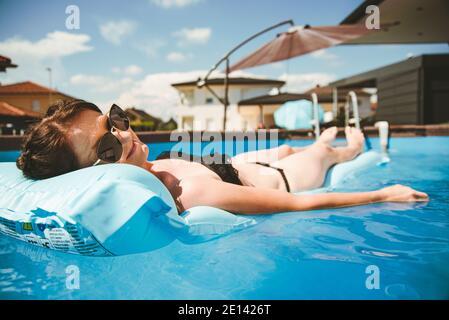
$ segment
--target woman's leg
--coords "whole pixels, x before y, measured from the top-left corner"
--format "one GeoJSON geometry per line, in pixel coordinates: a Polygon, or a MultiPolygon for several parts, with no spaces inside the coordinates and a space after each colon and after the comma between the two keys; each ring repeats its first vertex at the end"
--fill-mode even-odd
{"type": "Polygon", "coordinates": [[[283,168],[290,185],[291,191],[295,192],[317,188],[322,186],[327,172],[330,167],[335,164],[351,160],[357,156],[362,151],[364,138],[360,130],[347,127],[345,130],[347,142],[347,146],[343,147],[333,148],[327,143],[323,143],[323,141],[319,141],[302,152],[293,154],[270,164],[274,167],[283,168]]]}
{"type": "MultiPolygon", "coordinates": [[[[309,146],[303,147],[292,147],[287,145],[283,145],[274,148],[254,151],[239,154],[233,157],[232,158],[232,162],[235,163],[241,162],[246,163],[253,163],[257,162],[268,163],[272,163],[280,160],[297,153],[302,152],[313,146],[314,144],[309,146]]],[[[323,143],[328,144],[332,143],[335,139],[337,132],[338,131],[336,127],[332,127],[325,130],[323,132],[315,143],[323,143]]]]}

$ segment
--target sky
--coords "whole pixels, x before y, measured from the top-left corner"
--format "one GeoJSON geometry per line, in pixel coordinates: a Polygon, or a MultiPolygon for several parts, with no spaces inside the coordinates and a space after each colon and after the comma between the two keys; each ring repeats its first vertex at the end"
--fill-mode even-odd
{"type": "MultiPolygon", "coordinates": [[[[19,67],[0,74],[0,83],[5,84],[29,80],[50,87],[48,67],[52,69],[52,87],[71,96],[94,102],[106,111],[113,102],[125,107],[134,106],[166,120],[173,115],[180,98],[171,83],[193,80],[205,74],[226,52],[251,35],[278,22],[291,19],[298,25],[336,25],[360,4],[361,0],[144,0],[69,0],[43,0],[39,1],[21,0],[0,0],[0,54],[10,57],[19,67]],[[79,29],[67,28],[66,21],[72,12],[66,13],[66,8],[74,4],[79,10],[79,29]]],[[[432,45],[376,45],[338,46],[282,62],[245,70],[241,75],[287,80],[287,90],[298,92],[348,76],[399,61],[411,56],[426,53],[449,53],[448,44],[432,45]]],[[[286,30],[285,25],[256,39],[236,52],[231,59],[231,64],[274,38],[276,34],[286,30]]]]}

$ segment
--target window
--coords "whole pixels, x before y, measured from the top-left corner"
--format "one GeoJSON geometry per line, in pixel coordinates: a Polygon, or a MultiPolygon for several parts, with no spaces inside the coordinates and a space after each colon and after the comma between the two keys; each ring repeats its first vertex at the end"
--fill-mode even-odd
{"type": "Polygon", "coordinates": [[[41,111],[40,110],[40,101],[38,100],[33,100],[32,103],[32,111],[37,112],[41,111]]]}
{"type": "Polygon", "coordinates": [[[192,90],[189,90],[185,91],[184,95],[186,102],[186,104],[190,106],[193,105],[194,105],[194,91],[192,90]]]}
{"type": "Polygon", "coordinates": [[[212,97],[207,97],[205,103],[208,104],[213,104],[213,102],[214,102],[212,97]]]}

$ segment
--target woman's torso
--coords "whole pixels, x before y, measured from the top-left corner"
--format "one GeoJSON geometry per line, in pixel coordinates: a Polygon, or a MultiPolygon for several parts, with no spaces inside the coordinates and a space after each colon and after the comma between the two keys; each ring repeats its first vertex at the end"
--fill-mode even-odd
{"type": "MultiPolygon", "coordinates": [[[[214,179],[222,181],[220,177],[206,166],[198,162],[192,162],[180,159],[165,159],[152,161],[152,170],[170,191],[174,196],[181,180],[204,178],[214,179]]],[[[276,170],[256,164],[248,163],[236,163],[232,166],[238,171],[238,177],[244,186],[260,187],[276,189],[285,191],[285,185],[282,178],[276,170]]]]}

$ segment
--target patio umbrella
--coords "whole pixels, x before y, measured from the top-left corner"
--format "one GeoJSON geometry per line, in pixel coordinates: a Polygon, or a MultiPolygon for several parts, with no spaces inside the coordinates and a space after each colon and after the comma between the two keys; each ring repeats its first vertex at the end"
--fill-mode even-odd
{"type": "Polygon", "coordinates": [[[308,25],[292,27],[289,31],[280,34],[273,40],[269,42],[251,54],[231,66],[229,71],[231,72],[236,70],[248,68],[279,61],[285,60],[321,49],[337,45],[357,38],[371,31],[362,24],[348,25],[326,26],[313,27],[308,25]]]}
{"type": "Polygon", "coordinates": [[[17,65],[12,63],[10,58],[0,55],[0,72],[6,72],[6,68],[16,68],[17,66],[17,65]]]}
{"type": "MultiPolygon", "coordinates": [[[[312,128],[313,112],[313,104],[310,100],[300,99],[302,100],[290,101],[286,102],[278,109],[274,112],[274,116],[275,124],[280,127],[291,130],[300,129],[308,129],[312,128]]],[[[324,112],[321,106],[319,104],[318,107],[319,121],[322,122],[323,120],[324,112]]]]}

